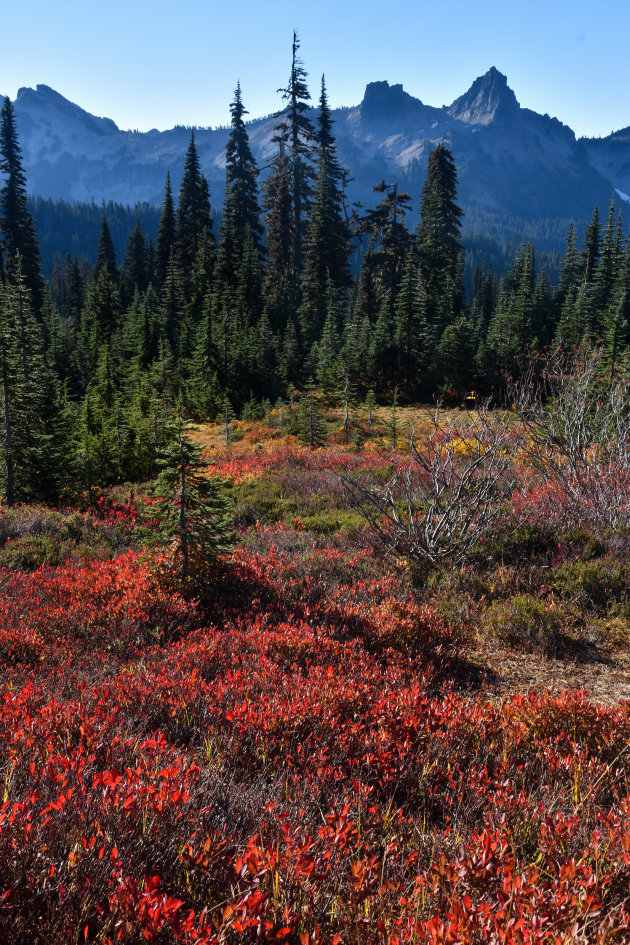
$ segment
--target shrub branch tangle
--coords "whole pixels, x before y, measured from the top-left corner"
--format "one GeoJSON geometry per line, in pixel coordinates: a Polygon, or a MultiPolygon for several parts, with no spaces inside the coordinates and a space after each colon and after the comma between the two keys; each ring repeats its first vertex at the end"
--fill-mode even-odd
{"type": "Polygon", "coordinates": [[[605,351],[601,348],[584,347],[570,355],[558,351],[545,359],[535,359],[519,382],[511,384],[511,397],[526,435],[523,445],[533,466],[553,488],[563,512],[584,525],[599,529],[630,528],[630,381],[627,375],[607,371],[605,351]]]}
{"type": "Polygon", "coordinates": [[[512,490],[511,456],[515,440],[514,427],[509,418],[490,410],[486,403],[467,417],[466,427],[445,417],[439,405],[431,416],[432,428],[425,449],[418,448],[413,432],[410,437],[410,458],[381,489],[368,485],[359,478],[344,476],[343,480],[353,496],[357,507],[368,523],[375,539],[387,552],[405,557],[413,569],[422,573],[429,569],[464,562],[482,535],[502,513],[502,501],[512,490]]]}

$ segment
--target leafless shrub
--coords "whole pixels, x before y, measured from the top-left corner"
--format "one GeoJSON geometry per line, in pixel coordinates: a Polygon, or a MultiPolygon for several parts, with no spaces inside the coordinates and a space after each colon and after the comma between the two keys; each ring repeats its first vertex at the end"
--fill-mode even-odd
{"type": "Polygon", "coordinates": [[[582,348],[569,356],[559,351],[545,358],[533,361],[520,380],[510,385],[509,393],[524,432],[523,448],[531,466],[541,474],[553,497],[556,517],[564,516],[574,523],[594,530],[630,528],[630,381],[627,371],[611,373],[607,368],[605,354],[601,348],[582,348]]]}
{"type": "Polygon", "coordinates": [[[502,514],[502,500],[513,490],[512,458],[516,438],[515,425],[506,414],[493,410],[485,403],[464,418],[445,414],[439,405],[430,416],[431,425],[426,445],[420,448],[412,432],[408,462],[382,487],[369,486],[359,477],[341,477],[354,500],[354,504],[367,521],[377,542],[389,553],[406,558],[412,567],[422,570],[460,564],[467,559],[484,531],[502,514]]]}

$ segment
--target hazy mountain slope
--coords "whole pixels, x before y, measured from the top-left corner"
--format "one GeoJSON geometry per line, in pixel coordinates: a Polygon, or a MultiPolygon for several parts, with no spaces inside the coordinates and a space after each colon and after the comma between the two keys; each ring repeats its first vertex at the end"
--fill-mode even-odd
{"type": "MultiPolygon", "coordinates": [[[[368,85],[362,102],[356,107],[336,110],[333,114],[340,157],[354,179],[349,188],[350,200],[373,204],[372,187],[382,179],[398,181],[418,201],[429,151],[441,140],[452,148],[458,169],[460,202],[470,214],[476,206],[509,218],[588,218],[595,203],[606,205],[615,187],[630,194],[630,135],[627,131],[605,151],[601,144],[577,140],[572,130],[556,119],[521,108],[505,77],[493,67],[449,107],[434,108],[406,93],[401,86],[376,81],[368,85]]],[[[41,196],[69,200],[161,203],[166,171],[170,170],[177,189],[191,130],[183,127],[142,133],[120,130],[111,119],[94,117],[47,86],[38,85],[36,90],[20,88],[15,106],[30,191],[41,196]]],[[[222,202],[225,146],[228,130],[194,129],[202,165],[209,181],[213,205],[218,208],[222,202]]],[[[260,167],[265,168],[273,154],[273,117],[251,121],[248,132],[260,167]]]]}
{"type": "Polygon", "coordinates": [[[584,138],[580,141],[587,154],[591,163],[604,177],[613,182],[618,193],[624,196],[627,202],[630,201],[630,127],[626,127],[604,138],[584,138]]]}

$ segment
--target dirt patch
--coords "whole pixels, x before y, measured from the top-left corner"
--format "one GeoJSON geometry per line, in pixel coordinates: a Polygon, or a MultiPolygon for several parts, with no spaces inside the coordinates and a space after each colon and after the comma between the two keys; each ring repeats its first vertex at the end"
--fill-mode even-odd
{"type": "Polygon", "coordinates": [[[596,651],[571,658],[554,658],[533,653],[521,653],[485,642],[469,655],[470,662],[479,669],[485,681],[483,686],[491,697],[509,696],[518,693],[547,690],[556,693],[570,689],[584,690],[592,701],[606,705],[618,705],[630,699],[630,652],[624,650],[610,655],[604,655],[596,651]]]}

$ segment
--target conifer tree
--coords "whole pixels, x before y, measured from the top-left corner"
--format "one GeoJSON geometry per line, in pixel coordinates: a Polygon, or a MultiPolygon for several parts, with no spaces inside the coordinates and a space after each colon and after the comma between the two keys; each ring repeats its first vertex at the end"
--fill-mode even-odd
{"type": "Polygon", "coordinates": [[[400,438],[405,429],[404,424],[400,415],[399,396],[399,390],[397,386],[393,389],[391,405],[388,416],[384,424],[385,431],[389,438],[393,449],[396,450],[398,446],[400,438]]]}
{"type": "Polygon", "coordinates": [[[156,266],[157,283],[160,287],[165,280],[171,256],[174,251],[176,242],[176,220],[171,185],[170,172],[167,170],[164,199],[162,205],[157,237],[156,254],[156,266]]]}
{"type": "Polygon", "coordinates": [[[556,308],[554,302],[552,284],[546,267],[543,263],[534,293],[532,326],[533,336],[533,344],[539,347],[544,347],[551,342],[555,329],[555,316],[556,308]]]}
{"type": "Polygon", "coordinates": [[[268,397],[276,396],[280,389],[278,364],[279,360],[278,341],[272,330],[266,309],[262,315],[257,327],[257,336],[255,350],[255,358],[256,374],[258,382],[258,389],[268,397]]]}
{"type": "Polygon", "coordinates": [[[267,258],[264,280],[264,294],[269,320],[274,330],[284,333],[290,319],[294,313],[295,297],[295,286],[293,262],[292,214],[289,184],[289,162],[282,150],[274,160],[271,173],[265,182],[263,205],[267,213],[265,223],[267,258]]]}
{"type": "Polygon", "coordinates": [[[357,393],[350,365],[346,362],[341,366],[340,375],[340,380],[338,392],[343,412],[343,428],[344,442],[348,443],[350,436],[350,431],[352,423],[352,412],[356,403],[357,393]]]}
{"type": "Polygon", "coordinates": [[[590,326],[590,334],[593,339],[601,339],[604,329],[605,313],[611,301],[615,280],[618,273],[619,261],[619,248],[616,235],[615,204],[613,199],[610,204],[608,217],[602,241],[599,262],[593,280],[593,310],[594,320],[590,326]]]}
{"type": "Polygon", "coordinates": [[[521,352],[516,326],[515,305],[514,293],[507,290],[502,281],[499,287],[495,308],[491,317],[482,353],[483,366],[487,373],[502,372],[511,372],[521,352]]]}
{"type": "Polygon", "coordinates": [[[436,354],[436,368],[435,375],[439,379],[441,390],[455,391],[462,399],[471,388],[475,365],[474,334],[470,322],[463,314],[458,319],[446,326],[439,342],[436,354]]]}
{"type": "MultiPolygon", "coordinates": [[[[242,375],[246,340],[259,322],[263,306],[262,294],[261,239],[262,231],[256,181],[258,173],[251,150],[243,117],[246,113],[242,101],[239,83],[231,107],[232,127],[226,148],[226,187],[219,247],[213,280],[213,320],[218,324],[222,322],[227,333],[229,321],[237,317],[230,331],[232,342],[237,342],[239,349],[233,352],[232,364],[239,375],[239,384],[247,386],[252,377],[242,375]]],[[[224,382],[233,387],[231,380],[226,377],[224,382]]],[[[251,371],[245,369],[245,375],[251,375],[251,371]]]]}
{"type": "Polygon", "coordinates": [[[327,285],[330,279],[338,292],[347,289],[349,283],[348,268],[349,234],[343,211],[342,181],[344,176],[337,159],[335,142],[332,132],[332,122],[323,75],[315,137],[317,149],[317,167],[315,188],[309,212],[304,251],[305,264],[302,279],[302,300],[300,313],[307,337],[313,340],[318,336],[325,318],[327,285]]]}
{"type": "Polygon", "coordinates": [[[279,371],[281,379],[285,385],[295,384],[299,376],[300,358],[300,346],[296,326],[293,317],[289,314],[281,340],[281,347],[279,351],[279,371]]]}
{"type": "Polygon", "coordinates": [[[78,326],[80,321],[81,312],[85,298],[85,285],[77,257],[73,257],[70,263],[67,278],[67,283],[65,303],[65,314],[72,322],[74,326],[78,326]]]}
{"type": "Polygon", "coordinates": [[[610,366],[611,373],[614,375],[621,357],[628,354],[630,350],[630,243],[628,243],[619,264],[617,276],[610,301],[605,313],[603,330],[606,356],[610,366]]]}
{"type": "Polygon", "coordinates": [[[340,346],[342,313],[339,294],[330,277],[328,281],[325,301],[326,309],[326,314],[320,338],[314,347],[314,359],[317,364],[317,377],[320,387],[326,398],[330,399],[338,391],[340,372],[340,346]]]}
{"type": "Polygon", "coordinates": [[[189,381],[189,390],[186,400],[186,404],[192,415],[204,420],[216,416],[221,402],[221,395],[216,374],[216,363],[217,357],[212,334],[212,320],[210,299],[208,296],[202,319],[196,327],[194,350],[192,354],[189,381]]]}
{"type": "Polygon", "coordinates": [[[359,223],[358,232],[369,234],[371,254],[370,261],[377,292],[379,318],[384,306],[389,320],[387,328],[391,332],[393,326],[396,296],[401,281],[411,237],[404,220],[411,202],[410,194],[399,191],[397,183],[387,184],[384,180],[373,188],[374,192],[384,195],[376,207],[368,212],[359,223]]]}
{"type": "Polygon", "coordinates": [[[427,313],[430,324],[434,326],[434,337],[438,339],[449,321],[461,313],[464,300],[464,290],[461,265],[462,252],[461,233],[462,210],[457,204],[457,175],[452,153],[440,143],[430,154],[421,198],[420,219],[416,243],[427,300],[427,313]]]}
{"type": "Polygon", "coordinates": [[[567,298],[571,294],[575,295],[581,278],[581,268],[577,245],[577,238],[575,224],[571,219],[567,238],[565,252],[561,265],[558,286],[554,299],[556,314],[556,323],[559,319],[561,310],[567,298]]]}
{"type": "Polygon", "coordinates": [[[170,261],[165,280],[163,284],[160,300],[160,317],[161,333],[173,350],[177,348],[185,305],[185,289],[177,257],[173,255],[170,261]]]}
{"type": "Polygon", "coordinates": [[[534,249],[530,244],[524,241],[521,246],[507,280],[507,284],[502,286],[497,299],[497,303],[488,328],[485,347],[486,356],[489,360],[485,367],[510,373],[515,372],[530,346],[537,340],[535,307],[536,277],[535,270],[536,266],[534,249]]]}
{"type": "Polygon", "coordinates": [[[593,282],[601,250],[600,243],[601,226],[599,220],[599,213],[598,206],[596,205],[590,222],[585,234],[584,243],[584,247],[580,255],[581,271],[581,279],[588,287],[593,282]]]}
{"type": "Polygon", "coordinates": [[[2,457],[5,501],[10,506],[18,499],[51,498],[54,488],[49,478],[50,466],[48,462],[53,430],[44,424],[54,418],[54,395],[52,376],[47,372],[41,348],[41,329],[32,311],[30,293],[20,269],[20,259],[18,255],[14,281],[5,287],[0,287],[0,396],[2,400],[2,439],[0,453],[2,457]]]}
{"type": "Polygon", "coordinates": [[[394,336],[395,327],[388,303],[384,300],[380,307],[377,319],[369,336],[369,341],[366,376],[367,382],[374,385],[381,392],[387,391],[396,376],[396,354],[394,336]]]}
{"type": "Polygon", "coordinates": [[[326,429],[320,403],[318,398],[313,379],[309,378],[305,391],[300,400],[296,417],[295,427],[298,435],[303,442],[311,448],[322,446],[326,440],[326,429]]]}
{"type": "Polygon", "coordinates": [[[197,250],[192,271],[186,290],[186,281],[182,279],[182,286],[187,292],[186,307],[192,325],[197,325],[202,318],[205,310],[206,300],[215,287],[214,283],[215,267],[215,250],[214,241],[205,233],[198,242],[197,250]]]}
{"type": "Polygon", "coordinates": [[[101,227],[99,241],[97,246],[95,271],[96,275],[104,269],[114,284],[117,284],[119,275],[116,260],[115,251],[108,222],[106,216],[102,216],[101,227]]]}
{"type": "Polygon", "coordinates": [[[31,296],[33,309],[37,316],[41,312],[44,296],[44,285],[41,273],[39,250],[34,222],[28,208],[26,177],[22,166],[21,151],[18,138],[13,105],[9,98],[5,96],[0,114],[0,174],[5,177],[0,190],[0,270],[13,282],[17,277],[18,269],[31,296]]]}
{"type": "Polygon", "coordinates": [[[420,277],[420,270],[416,253],[410,250],[396,301],[395,334],[396,360],[396,373],[400,384],[405,391],[416,389],[423,380],[422,376],[426,368],[428,351],[428,333],[426,313],[426,299],[425,288],[420,277]]]}
{"type": "Polygon", "coordinates": [[[234,229],[237,245],[242,247],[248,233],[257,250],[261,251],[262,226],[260,220],[260,210],[257,188],[258,169],[250,145],[244,117],[248,113],[243,104],[239,81],[230,108],[232,126],[226,146],[226,180],[224,210],[224,219],[229,218],[234,229]]]}
{"type": "Polygon", "coordinates": [[[96,269],[96,277],[90,287],[82,310],[79,337],[79,356],[83,378],[84,388],[88,385],[93,375],[101,346],[109,343],[119,324],[120,314],[120,301],[118,289],[105,263],[96,269]]]}
{"type": "Polygon", "coordinates": [[[226,447],[230,445],[231,433],[231,425],[234,415],[231,403],[226,393],[223,399],[223,415],[224,429],[225,443],[226,447]]]}
{"type": "Polygon", "coordinates": [[[184,281],[187,282],[196,256],[200,239],[207,239],[213,244],[212,224],[207,181],[201,172],[194,134],[192,130],[185,161],[184,172],[181,184],[176,219],[176,237],[177,259],[184,281]]]}
{"type": "Polygon", "coordinates": [[[373,390],[369,388],[366,394],[365,401],[363,407],[366,418],[368,431],[368,435],[371,436],[373,428],[375,424],[375,417],[374,413],[376,406],[376,398],[373,390]]]}
{"type": "Polygon", "coordinates": [[[374,324],[378,314],[378,292],[376,278],[376,273],[378,262],[372,242],[370,243],[362,257],[359,273],[356,284],[356,290],[353,305],[353,317],[359,323],[366,319],[369,324],[374,324]]]}
{"type": "Polygon", "coordinates": [[[22,390],[19,363],[17,356],[17,342],[14,322],[9,300],[9,290],[0,286],[0,384],[2,396],[2,438],[0,455],[2,459],[4,487],[3,491],[6,504],[9,508],[14,505],[16,497],[16,468],[19,463],[19,448],[16,442],[17,432],[23,423],[23,417],[21,412],[22,390]]]}
{"type": "Polygon", "coordinates": [[[611,375],[615,376],[620,358],[628,353],[630,338],[628,312],[630,308],[627,291],[619,290],[615,294],[609,306],[604,323],[604,345],[606,358],[610,367],[611,375]]]}
{"type": "Polygon", "coordinates": [[[129,238],[124,259],[121,268],[121,298],[122,306],[126,307],[132,299],[135,292],[144,293],[148,287],[149,279],[147,251],[147,245],[144,237],[139,219],[137,217],[135,226],[129,238]]]}
{"type": "Polygon", "coordinates": [[[279,144],[280,156],[286,158],[287,162],[291,212],[291,287],[295,294],[295,305],[298,301],[298,290],[303,264],[303,242],[307,209],[309,205],[313,173],[312,162],[312,145],[315,138],[315,132],[308,114],[310,95],[306,82],[307,74],[302,62],[298,55],[300,44],[295,30],[293,34],[291,71],[287,88],[280,90],[287,105],[276,117],[280,118],[273,141],[279,144]]]}
{"type": "Polygon", "coordinates": [[[568,295],[563,305],[555,336],[555,342],[566,349],[578,346],[585,338],[592,320],[592,303],[593,299],[591,287],[583,280],[578,288],[568,295]]]}

